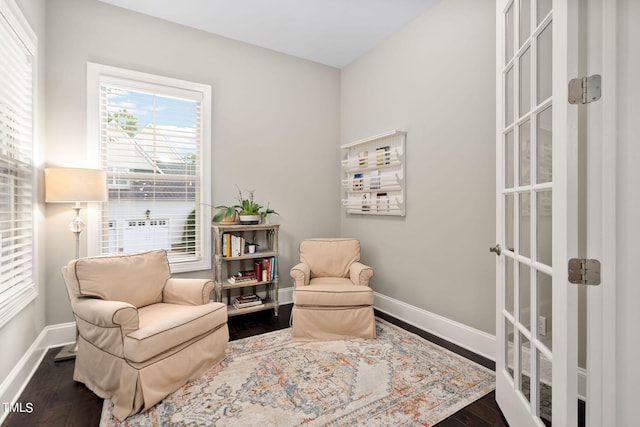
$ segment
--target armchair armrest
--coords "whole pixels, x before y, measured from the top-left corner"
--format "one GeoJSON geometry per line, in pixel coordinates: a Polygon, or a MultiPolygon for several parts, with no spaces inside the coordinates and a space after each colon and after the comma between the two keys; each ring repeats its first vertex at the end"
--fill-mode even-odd
{"type": "Polygon", "coordinates": [[[370,267],[359,262],[355,262],[351,264],[349,274],[350,272],[350,280],[356,285],[369,286],[370,279],[373,275],[373,269],[370,267]]]}
{"type": "Polygon", "coordinates": [[[101,328],[111,328],[118,327],[122,329],[123,336],[139,328],[139,322],[138,311],[136,307],[128,303],[119,301],[111,301],[92,298],[77,298],[73,305],[73,311],[79,318],[92,325],[101,328]]]}
{"type": "Polygon", "coordinates": [[[295,287],[301,286],[305,286],[309,285],[310,279],[310,265],[301,262],[291,268],[290,272],[290,276],[294,279],[295,283],[295,287]]]}
{"type": "Polygon", "coordinates": [[[215,286],[211,279],[185,278],[169,278],[163,290],[163,302],[186,305],[199,305],[208,304],[210,300],[210,295],[215,286]]]}

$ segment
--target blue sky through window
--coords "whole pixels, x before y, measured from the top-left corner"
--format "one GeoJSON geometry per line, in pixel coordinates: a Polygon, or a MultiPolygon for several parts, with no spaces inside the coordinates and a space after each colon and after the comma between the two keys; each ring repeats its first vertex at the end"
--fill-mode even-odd
{"type": "Polygon", "coordinates": [[[173,144],[173,148],[185,158],[190,155],[196,156],[198,133],[199,102],[191,99],[184,99],[112,86],[106,86],[106,111],[108,120],[116,118],[122,129],[135,139],[141,132],[145,132],[148,138],[148,129],[155,129],[154,133],[173,144]]]}
{"type": "Polygon", "coordinates": [[[188,127],[195,128],[197,119],[197,102],[193,100],[188,100],[124,89],[113,87],[109,87],[107,96],[109,108],[108,113],[114,113],[120,110],[126,110],[137,118],[139,127],[142,128],[153,122],[156,126],[167,126],[188,127]]]}

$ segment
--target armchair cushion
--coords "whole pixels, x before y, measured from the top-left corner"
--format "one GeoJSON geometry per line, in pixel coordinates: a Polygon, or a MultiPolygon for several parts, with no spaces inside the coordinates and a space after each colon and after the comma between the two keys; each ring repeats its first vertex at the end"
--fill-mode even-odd
{"type": "Polygon", "coordinates": [[[170,276],[170,270],[165,250],[155,250],[142,253],[79,259],[74,263],[75,269],[69,273],[73,278],[70,288],[75,297],[96,297],[105,300],[113,300],[126,302],[138,308],[163,301],[162,295],[165,284],[170,276]]]}
{"type": "Polygon", "coordinates": [[[293,293],[293,298],[294,306],[302,307],[306,306],[313,307],[341,307],[372,306],[374,298],[373,291],[367,286],[354,285],[349,279],[329,278],[312,279],[310,285],[298,288],[293,293]]]}
{"type": "Polygon", "coordinates": [[[212,328],[226,323],[227,319],[226,305],[222,303],[212,303],[196,306],[191,306],[176,304],[159,303],[139,308],[140,328],[124,336],[124,355],[130,361],[139,363],[144,362],[171,348],[211,331],[212,328]]]}
{"type": "Polygon", "coordinates": [[[349,269],[352,264],[360,260],[360,245],[359,241],[354,239],[334,238],[330,239],[309,239],[302,241],[299,248],[300,252],[300,261],[310,266],[311,278],[318,277],[349,277],[349,269]]]}

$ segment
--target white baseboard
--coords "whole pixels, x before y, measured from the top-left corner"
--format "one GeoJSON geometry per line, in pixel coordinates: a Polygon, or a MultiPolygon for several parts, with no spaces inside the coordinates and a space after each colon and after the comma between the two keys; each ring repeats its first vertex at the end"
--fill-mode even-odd
{"type": "Polygon", "coordinates": [[[63,346],[75,342],[76,338],[76,326],[75,322],[67,322],[69,323],[58,324],[45,327],[44,331],[46,331],[46,346],[47,348],[63,346]]]}
{"type": "MultiPolygon", "coordinates": [[[[61,324],[45,327],[9,374],[0,385],[0,402],[5,403],[13,403],[17,402],[21,394],[40,364],[49,348],[68,344],[74,342],[75,338],[75,322],[61,324]]],[[[0,405],[0,425],[9,413],[5,411],[4,405],[0,405]]]]}
{"type": "Polygon", "coordinates": [[[484,357],[495,361],[496,342],[495,336],[452,320],[378,293],[374,293],[375,297],[374,302],[374,307],[380,311],[419,328],[484,357]]]}
{"type": "Polygon", "coordinates": [[[286,288],[279,288],[278,295],[278,301],[280,305],[292,303],[293,301],[292,295],[293,293],[294,287],[290,287],[286,288]]]}

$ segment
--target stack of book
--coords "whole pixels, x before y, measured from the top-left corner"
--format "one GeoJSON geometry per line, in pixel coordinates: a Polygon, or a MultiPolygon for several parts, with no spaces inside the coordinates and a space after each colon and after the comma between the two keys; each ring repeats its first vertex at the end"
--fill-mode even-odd
{"type": "Polygon", "coordinates": [[[247,270],[243,271],[239,271],[236,275],[232,276],[227,279],[228,283],[233,284],[249,284],[256,283],[259,281],[255,271],[253,270],[247,270]]]}
{"type": "Polygon", "coordinates": [[[245,245],[246,241],[242,236],[238,236],[228,233],[224,233],[222,237],[222,253],[224,257],[236,257],[245,255],[245,245]]]}
{"type": "Polygon", "coordinates": [[[259,259],[254,261],[254,271],[256,276],[260,281],[267,282],[273,281],[275,279],[276,259],[274,256],[269,258],[259,259]]]}
{"type": "Polygon", "coordinates": [[[249,294],[247,295],[243,295],[235,298],[234,302],[234,306],[239,309],[244,308],[261,305],[263,304],[262,299],[258,295],[254,294],[249,294]]]}

